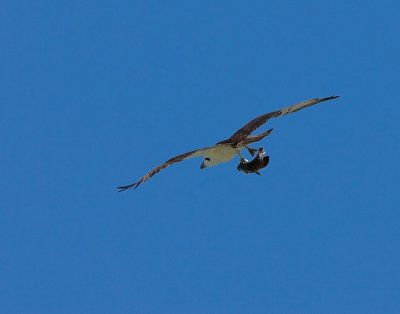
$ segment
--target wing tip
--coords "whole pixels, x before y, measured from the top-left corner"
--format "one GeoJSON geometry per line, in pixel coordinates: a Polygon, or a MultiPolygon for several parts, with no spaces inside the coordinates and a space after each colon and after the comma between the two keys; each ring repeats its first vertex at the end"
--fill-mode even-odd
{"type": "Polygon", "coordinates": [[[124,186],[121,186],[117,187],[117,192],[121,192],[132,189],[134,190],[140,185],[141,181],[137,181],[139,182],[136,182],[132,184],[124,186]]]}
{"type": "Polygon", "coordinates": [[[323,98],[321,99],[323,100],[326,101],[324,100],[329,100],[338,98],[341,96],[335,95],[333,96],[331,96],[323,98]]]}

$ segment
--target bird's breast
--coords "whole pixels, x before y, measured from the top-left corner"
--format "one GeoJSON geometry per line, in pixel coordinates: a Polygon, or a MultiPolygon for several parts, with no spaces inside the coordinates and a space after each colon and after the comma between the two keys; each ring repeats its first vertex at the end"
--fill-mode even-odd
{"type": "Polygon", "coordinates": [[[225,162],[231,160],[237,153],[238,155],[239,149],[235,148],[230,145],[222,144],[224,145],[218,145],[206,154],[212,159],[213,159],[217,160],[221,162],[225,162]]]}

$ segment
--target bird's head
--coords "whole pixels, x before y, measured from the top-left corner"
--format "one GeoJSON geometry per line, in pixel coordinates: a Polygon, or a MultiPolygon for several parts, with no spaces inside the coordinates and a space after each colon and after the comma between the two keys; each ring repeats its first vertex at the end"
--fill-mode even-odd
{"type": "Polygon", "coordinates": [[[203,169],[212,165],[211,160],[210,158],[206,156],[203,160],[202,164],[200,166],[201,169],[203,169]]]}

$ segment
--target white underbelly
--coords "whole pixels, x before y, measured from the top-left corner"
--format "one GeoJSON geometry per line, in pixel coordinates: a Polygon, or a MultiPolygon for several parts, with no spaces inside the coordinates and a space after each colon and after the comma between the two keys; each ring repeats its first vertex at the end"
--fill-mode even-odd
{"type": "Polygon", "coordinates": [[[240,150],[229,145],[218,145],[206,154],[212,160],[220,162],[226,162],[230,160],[236,155],[237,155],[239,151],[240,150]]]}

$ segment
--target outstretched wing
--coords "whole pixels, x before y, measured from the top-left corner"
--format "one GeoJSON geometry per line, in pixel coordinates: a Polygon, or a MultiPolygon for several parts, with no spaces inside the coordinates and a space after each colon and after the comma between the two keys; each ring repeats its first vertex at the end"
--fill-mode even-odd
{"type": "Polygon", "coordinates": [[[331,96],[329,97],[312,99],[295,104],[276,111],[264,114],[257,117],[252,120],[230,137],[226,140],[220,142],[217,144],[228,143],[233,143],[238,142],[248,137],[252,132],[265,123],[271,118],[273,118],[288,114],[316,104],[322,102],[337,98],[340,96],[331,96]]]}
{"type": "Polygon", "coordinates": [[[132,188],[135,189],[142,183],[149,179],[156,174],[167,167],[175,163],[177,163],[189,158],[202,156],[206,156],[208,152],[212,150],[215,146],[204,148],[203,148],[184,153],[171,158],[162,164],[156,167],[142,177],[137,181],[129,185],[117,187],[118,191],[121,192],[132,188]]]}

